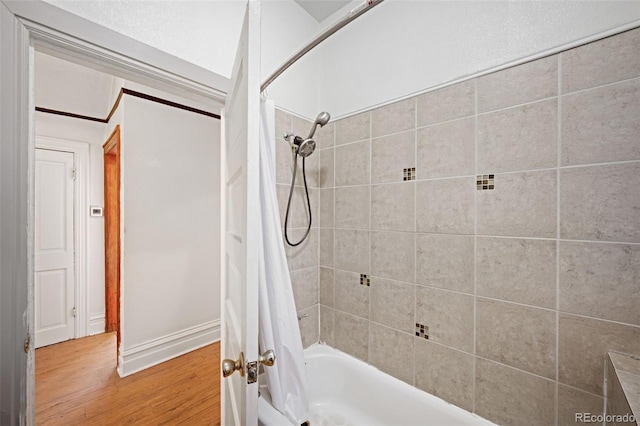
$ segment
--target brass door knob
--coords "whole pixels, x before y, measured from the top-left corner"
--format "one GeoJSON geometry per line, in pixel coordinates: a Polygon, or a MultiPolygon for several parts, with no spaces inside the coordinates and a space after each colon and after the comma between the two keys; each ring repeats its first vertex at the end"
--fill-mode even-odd
{"type": "Polygon", "coordinates": [[[224,359],[222,362],[222,373],[224,378],[231,376],[235,371],[239,371],[240,375],[244,377],[244,356],[242,351],[239,356],[238,360],[235,361],[230,359],[224,359]]]}
{"type": "Polygon", "coordinates": [[[260,355],[258,360],[262,365],[267,366],[273,366],[275,362],[276,358],[275,352],[272,350],[268,350],[261,355],[260,355]]]}

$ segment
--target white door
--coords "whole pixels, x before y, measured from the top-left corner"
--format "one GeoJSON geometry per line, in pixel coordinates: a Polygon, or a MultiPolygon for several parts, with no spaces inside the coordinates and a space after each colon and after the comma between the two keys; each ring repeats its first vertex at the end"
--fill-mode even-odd
{"type": "Polygon", "coordinates": [[[74,176],[74,153],[40,149],[36,149],[35,184],[35,339],[36,348],[75,338],[75,310],[74,306],[75,292],[74,261],[74,176]]]}
{"type": "Polygon", "coordinates": [[[247,362],[257,361],[258,355],[258,252],[259,212],[259,139],[260,75],[260,13],[259,2],[250,0],[247,7],[230,85],[232,89],[227,96],[223,121],[223,143],[225,207],[223,211],[224,243],[223,257],[222,332],[221,359],[235,360],[244,359],[238,365],[240,370],[221,380],[222,410],[222,425],[257,425],[258,383],[248,383],[247,362]]]}

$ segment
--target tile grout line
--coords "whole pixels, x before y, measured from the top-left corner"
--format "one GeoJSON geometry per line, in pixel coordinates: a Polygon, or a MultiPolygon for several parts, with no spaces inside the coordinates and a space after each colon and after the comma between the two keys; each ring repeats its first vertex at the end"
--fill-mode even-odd
{"type": "MultiPolygon", "coordinates": [[[[414,197],[414,208],[413,231],[414,250],[413,291],[413,321],[410,328],[413,330],[411,342],[412,342],[412,385],[415,387],[417,383],[416,360],[416,352],[415,325],[417,322],[417,285],[416,283],[418,279],[417,275],[417,223],[418,217],[417,204],[418,200],[417,193],[417,185],[414,181],[413,185],[414,197]]],[[[419,114],[418,107],[418,96],[414,97],[415,102],[414,121],[414,152],[412,165],[409,165],[416,168],[416,176],[420,171],[418,168],[418,118],[419,114]]]]}
{"type": "MultiPolygon", "coordinates": [[[[521,240],[544,241],[557,241],[571,243],[609,244],[636,246],[640,245],[640,242],[618,241],[592,240],[570,239],[565,238],[549,237],[515,236],[483,234],[478,234],[477,237],[483,239],[510,239],[521,240]]],[[[416,231],[415,235],[431,235],[446,236],[454,238],[457,237],[473,237],[473,233],[465,234],[444,233],[430,232],[422,232],[416,231]]],[[[372,229],[372,232],[403,233],[407,234],[413,231],[409,231],[392,229],[372,229]]],[[[368,231],[368,229],[362,228],[338,227],[337,230],[346,231],[368,231]]],[[[290,228],[291,229],[307,229],[300,227],[290,228]]],[[[321,229],[331,229],[331,227],[324,227],[321,229]]]]}
{"type": "MultiPolygon", "coordinates": [[[[368,111],[369,119],[369,137],[368,141],[369,153],[368,163],[369,169],[368,183],[369,189],[369,225],[368,227],[369,241],[368,254],[369,252],[368,276],[371,277],[372,267],[372,218],[373,214],[372,203],[372,187],[371,183],[372,179],[372,161],[373,117],[373,110],[368,111]]],[[[368,337],[367,341],[368,357],[367,362],[370,362],[371,358],[371,343],[370,345],[371,337],[371,300],[370,293],[371,295],[370,286],[367,289],[368,313],[367,323],[368,327],[368,337]]]]}
{"type": "MultiPolygon", "coordinates": [[[[473,244],[473,333],[473,356],[472,387],[473,391],[472,396],[472,412],[476,413],[476,398],[477,364],[477,354],[476,350],[477,346],[477,233],[478,211],[478,189],[474,190],[474,221],[473,244]]],[[[474,167],[474,174],[477,180],[478,170],[478,123],[479,119],[478,112],[478,100],[477,79],[474,79],[474,167]]]]}
{"type": "Polygon", "coordinates": [[[555,396],[554,400],[555,418],[555,425],[558,426],[559,398],[559,388],[558,384],[559,378],[559,315],[560,271],[560,197],[560,173],[562,146],[562,99],[561,95],[562,91],[562,59],[563,53],[557,54],[557,93],[558,97],[557,108],[557,153],[556,176],[556,245],[556,287],[555,336],[555,396]]]}

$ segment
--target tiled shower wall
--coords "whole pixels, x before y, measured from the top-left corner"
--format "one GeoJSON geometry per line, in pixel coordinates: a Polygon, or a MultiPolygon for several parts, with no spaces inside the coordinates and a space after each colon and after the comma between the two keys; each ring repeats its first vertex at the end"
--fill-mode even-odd
{"type": "MultiPolygon", "coordinates": [[[[309,315],[301,321],[305,343],[316,341],[319,301],[320,339],[424,390],[500,424],[574,424],[574,412],[602,413],[604,359],[607,350],[640,354],[640,29],[636,29],[555,55],[441,89],[335,122],[322,130],[319,151],[310,156],[315,217],[311,238],[301,250],[288,250],[299,311],[309,315]]],[[[285,143],[279,141],[278,188],[283,213],[289,175],[285,143]]],[[[306,135],[309,123],[278,113],[278,135],[285,128],[306,135]]],[[[303,215],[298,204],[293,234],[300,235],[303,215]]]]}
{"type": "MultiPolygon", "coordinates": [[[[287,257],[303,343],[305,347],[317,342],[319,338],[319,213],[319,166],[320,156],[317,151],[305,160],[305,166],[312,213],[312,227],[308,237],[299,245],[294,247],[284,244],[287,257]]],[[[303,136],[308,135],[312,123],[280,110],[276,110],[276,186],[280,210],[281,221],[283,225],[292,177],[293,155],[288,142],[283,139],[283,133],[290,133],[303,136]]],[[[289,240],[294,243],[298,242],[307,231],[307,209],[302,171],[302,161],[298,158],[298,168],[296,174],[296,183],[293,195],[290,214],[287,226],[289,240]]],[[[316,139],[320,144],[320,133],[316,139]]]]}

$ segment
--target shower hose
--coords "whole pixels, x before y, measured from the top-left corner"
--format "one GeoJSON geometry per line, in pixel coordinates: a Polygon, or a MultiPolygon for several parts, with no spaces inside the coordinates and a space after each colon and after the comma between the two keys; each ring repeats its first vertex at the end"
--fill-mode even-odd
{"type": "Polygon", "coordinates": [[[302,157],[302,171],[307,204],[307,209],[309,221],[308,224],[307,229],[303,237],[297,242],[293,243],[289,240],[288,231],[288,222],[291,204],[295,183],[297,168],[298,153],[296,152],[294,160],[294,165],[290,190],[286,210],[284,226],[284,234],[286,242],[291,246],[298,246],[306,239],[310,232],[312,220],[312,216],[308,189],[306,177],[305,163],[306,157],[302,157]]]}

